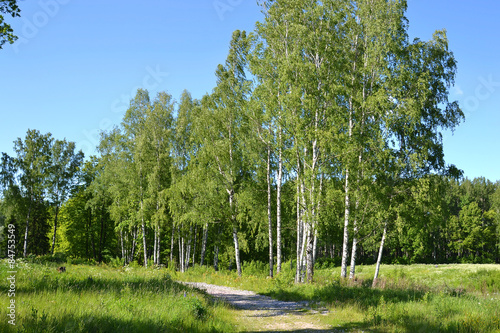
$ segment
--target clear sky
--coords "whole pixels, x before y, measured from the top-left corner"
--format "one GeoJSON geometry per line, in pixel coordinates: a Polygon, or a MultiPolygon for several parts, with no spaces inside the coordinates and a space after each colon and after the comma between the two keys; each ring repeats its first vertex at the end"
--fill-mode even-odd
{"type": "MultiPolygon", "coordinates": [[[[75,141],[87,156],[93,153],[98,141],[98,133],[119,124],[131,98],[139,87],[148,89],[152,97],[159,91],[166,91],[178,100],[184,88],[189,90],[194,98],[200,98],[215,86],[215,67],[225,60],[232,31],[236,29],[251,31],[262,16],[255,0],[134,0],[112,0],[108,1],[86,0],[20,0],[21,18],[8,19],[20,39],[13,45],[6,44],[0,53],[0,152],[12,153],[13,141],[18,137],[24,137],[28,129],[39,129],[42,133],[51,132],[55,138],[75,141]]],[[[445,162],[458,166],[470,178],[483,176],[493,181],[500,180],[500,36],[500,2],[495,0],[466,1],[462,0],[409,0],[407,16],[410,22],[410,36],[428,40],[436,29],[447,29],[450,47],[458,61],[458,74],[450,98],[459,102],[466,115],[466,120],[452,133],[444,133],[445,162]]]]}

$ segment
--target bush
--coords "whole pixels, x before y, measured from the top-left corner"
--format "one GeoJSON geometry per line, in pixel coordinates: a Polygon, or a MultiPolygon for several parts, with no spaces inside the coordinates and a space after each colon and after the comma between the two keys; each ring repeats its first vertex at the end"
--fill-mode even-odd
{"type": "Polygon", "coordinates": [[[26,257],[26,261],[30,263],[45,264],[52,263],[61,264],[66,263],[67,259],[67,255],[63,253],[58,252],[53,255],[50,254],[44,255],[39,256],[29,255],[26,257]]]}
{"type": "Polygon", "coordinates": [[[69,264],[78,265],[96,265],[97,263],[94,259],[90,259],[77,257],[70,257],[72,258],[68,258],[67,262],[68,266],[69,264]]]}
{"type": "Polygon", "coordinates": [[[193,297],[184,297],[181,302],[181,307],[186,307],[193,316],[194,318],[199,319],[203,319],[207,313],[207,309],[203,306],[202,302],[197,298],[193,297]]]}
{"type": "Polygon", "coordinates": [[[318,257],[315,263],[315,269],[327,269],[337,267],[341,265],[341,257],[336,257],[332,258],[326,257],[318,257]]]}
{"type": "Polygon", "coordinates": [[[242,265],[242,270],[245,275],[262,276],[267,276],[269,271],[269,265],[265,263],[258,261],[253,261],[253,260],[249,262],[244,262],[242,265]]]}
{"type": "Polygon", "coordinates": [[[109,266],[116,268],[123,267],[124,265],[123,259],[116,257],[115,258],[111,258],[106,261],[109,266]]]}

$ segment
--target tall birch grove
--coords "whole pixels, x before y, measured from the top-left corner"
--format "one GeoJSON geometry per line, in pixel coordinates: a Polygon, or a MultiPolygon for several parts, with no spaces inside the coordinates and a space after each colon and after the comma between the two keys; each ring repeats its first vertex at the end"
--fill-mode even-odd
{"type": "Polygon", "coordinates": [[[215,85],[202,96],[194,97],[186,89],[181,96],[138,89],[119,125],[101,134],[96,156],[82,158],[71,143],[31,130],[14,144],[15,157],[3,154],[0,167],[0,222],[15,224],[24,242],[23,255],[61,252],[98,261],[120,260],[124,265],[135,263],[148,267],[166,266],[183,272],[197,266],[209,266],[217,270],[232,270],[241,277],[261,269],[272,278],[284,274],[297,283],[314,281],[315,268],[339,266],[341,278],[355,278],[358,264],[376,264],[374,287],[380,274],[381,263],[500,262],[500,185],[485,179],[463,179],[459,166],[445,164],[442,131],[455,129],[465,118],[457,102],[448,98],[458,67],[444,30],[437,30],[429,42],[408,37],[407,0],[259,0],[263,16],[252,31],[235,31],[228,39],[227,55],[213,68],[215,85]]]}

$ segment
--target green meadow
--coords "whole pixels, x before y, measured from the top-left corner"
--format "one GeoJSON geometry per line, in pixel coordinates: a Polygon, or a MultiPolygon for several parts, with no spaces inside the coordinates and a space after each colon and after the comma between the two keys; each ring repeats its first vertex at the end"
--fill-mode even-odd
{"type": "Polygon", "coordinates": [[[284,270],[273,279],[266,278],[267,268],[263,264],[252,262],[244,266],[243,277],[239,278],[236,273],[227,271],[215,272],[211,268],[199,267],[176,275],[176,279],[188,281],[200,281],[242,289],[250,290],[282,300],[296,301],[303,300],[309,301],[313,309],[328,309],[328,314],[314,317],[338,332],[487,332],[500,332],[500,266],[463,264],[449,265],[382,265],[380,277],[376,288],[371,287],[375,266],[358,266],[355,281],[340,279],[340,267],[318,269],[315,273],[315,281],[311,284],[294,284],[294,271],[290,269],[290,264],[283,265],[284,270]]]}
{"type": "Polygon", "coordinates": [[[15,326],[8,323],[7,308],[9,301],[7,286],[8,269],[6,263],[2,262],[0,266],[1,289],[0,300],[0,332],[176,332],[233,332],[232,326],[222,320],[227,307],[173,281],[164,269],[150,269],[127,267],[118,268],[106,266],[66,264],[66,273],[58,273],[56,264],[40,264],[20,263],[16,276],[16,290],[15,294],[16,310],[15,326]]]}
{"type": "Polygon", "coordinates": [[[340,267],[317,269],[313,284],[293,284],[294,273],[289,263],[283,266],[284,270],[273,279],[266,277],[266,265],[256,262],[244,263],[242,278],[234,272],[224,270],[216,272],[211,268],[197,266],[182,274],[165,268],[145,268],[134,265],[124,267],[108,265],[81,264],[19,261],[15,280],[15,297],[9,297],[9,268],[5,260],[0,263],[1,292],[0,297],[0,332],[239,332],[260,331],[263,320],[241,322],[240,311],[211,298],[206,294],[184,286],[174,281],[198,281],[250,290],[282,300],[307,300],[312,308],[304,314],[337,332],[500,332],[500,267],[496,265],[384,265],[376,288],[371,287],[374,266],[358,266],[356,280],[340,280],[340,267]],[[11,298],[15,299],[15,326],[9,324],[8,307],[11,298]],[[64,264],[67,272],[59,273],[57,267],[64,264]]]}

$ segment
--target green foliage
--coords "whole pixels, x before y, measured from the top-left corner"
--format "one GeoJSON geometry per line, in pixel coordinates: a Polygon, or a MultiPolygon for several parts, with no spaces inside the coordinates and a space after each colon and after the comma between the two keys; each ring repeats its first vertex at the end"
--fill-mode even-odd
{"type": "Polygon", "coordinates": [[[15,42],[18,38],[13,32],[11,25],[5,22],[4,15],[2,14],[6,14],[12,17],[12,18],[19,17],[21,11],[17,4],[17,0],[4,0],[0,2],[0,50],[7,41],[11,44],[15,42]]]}
{"type": "Polygon", "coordinates": [[[30,255],[26,257],[26,262],[33,264],[47,264],[52,263],[61,264],[66,263],[68,259],[67,255],[63,253],[58,252],[54,254],[41,255],[37,256],[33,255],[30,255]]]}
{"type": "MultiPolygon", "coordinates": [[[[263,2],[263,19],[252,33],[236,30],[231,37],[226,61],[215,68],[216,86],[199,101],[184,91],[177,105],[172,96],[162,91],[152,98],[147,90],[138,89],[119,126],[102,134],[97,156],[90,157],[82,166],[82,154],[74,151],[74,144],[31,129],[14,143],[15,156],[3,155],[1,163],[0,244],[6,245],[6,226],[13,224],[18,247],[28,229],[26,254],[47,255],[52,237],[53,252],[61,252],[74,259],[109,263],[117,267],[124,265],[168,266],[170,270],[189,270],[200,258],[200,250],[204,244],[204,264],[217,265],[223,270],[235,268],[249,276],[274,273],[274,240],[281,239],[281,257],[299,264],[297,278],[306,262],[308,276],[311,280],[315,269],[333,269],[341,263],[346,270],[349,242],[357,241],[357,249],[352,252],[353,262],[368,264],[375,262],[382,235],[387,235],[382,261],[397,263],[475,263],[500,262],[500,186],[483,178],[458,180],[459,170],[445,164],[440,131],[455,128],[464,118],[458,104],[448,98],[458,68],[444,31],[437,31],[429,41],[408,39],[407,1],[308,1],[284,0],[263,2]]],[[[20,14],[15,1],[3,2],[0,13],[20,14]]],[[[286,263],[278,279],[282,283],[291,270],[286,263]]]]}

